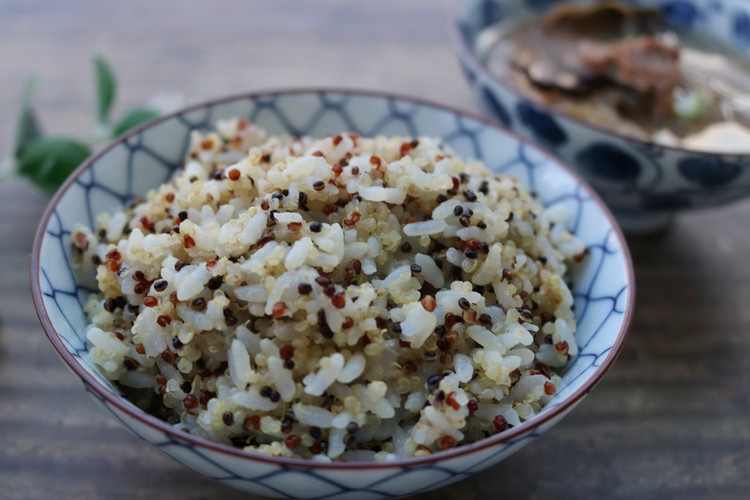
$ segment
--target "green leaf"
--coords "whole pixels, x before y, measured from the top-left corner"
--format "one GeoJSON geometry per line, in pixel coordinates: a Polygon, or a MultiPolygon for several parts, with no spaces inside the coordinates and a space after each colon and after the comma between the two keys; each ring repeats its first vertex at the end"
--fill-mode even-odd
{"type": "Polygon", "coordinates": [[[111,136],[116,137],[137,126],[159,116],[157,111],[147,108],[135,108],[126,114],[114,127],[111,136]]]}
{"type": "Polygon", "coordinates": [[[97,114],[99,123],[107,123],[111,109],[115,99],[116,93],[116,81],[113,72],[105,60],[100,56],[96,56],[94,62],[96,75],[97,97],[97,114]]]}
{"type": "Polygon", "coordinates": [[[38,77],[33,76],[26,83],[21,103],[21,109],[18,117],[14,147],[14,155],[17,160],[29,144],[42,136],[42,131],[35,113],[31,105],[32,98],[38,83],[38,77]]]}
{"type": "Polygon", "coordinates": [[[53,194],[67,178],[91,153],[90,147],[79,141],[64,137],[38,138],[29,144],[19,159],[17,173],[26,177],[48,192],[53,194]]]}

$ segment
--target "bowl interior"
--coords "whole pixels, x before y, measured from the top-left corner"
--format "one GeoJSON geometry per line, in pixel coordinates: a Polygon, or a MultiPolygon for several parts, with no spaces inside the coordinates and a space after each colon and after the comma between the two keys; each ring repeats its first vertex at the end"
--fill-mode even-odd
{"type": "Polygon", "coordinates": [[[613,362],[622,345],[632,312],[634,291],[631,260],[623,237],[604,205],[580,179],[546,155],[511,134],[482,120],[442,107],[403,98],[345,91],[293,91],[277,93],[238,96],[191,108],[140,129],[110,145],[76,171],[52,201],[40,225],[32,261],[32,286],[39,315],[50,339],[66,363],[101,396],[119,407],[132,405],[118,396],[119,391],[88,361],[83,304],[96,285],[93,274],[82,274],[72,265],[71,232],[77,223],[93,226],[98,212],[112,212],[167,180],[182,163],[192,130],[211,128],[219,118],[244,117],[267,128],[272,133],[319,136],[347,131],[368,135],[426,135],[440,137],[462,157],[483,160],[493,171],[518,177],[522,183],[537,192],[546,205],[563,205],[567,211],[567,223],[589,248],[591,253],[573,272],[572,279],[578,325],[577,338],[582,351],[563,374],[563,385],[542,413],[563,411],[586,393],[613,362]]]}

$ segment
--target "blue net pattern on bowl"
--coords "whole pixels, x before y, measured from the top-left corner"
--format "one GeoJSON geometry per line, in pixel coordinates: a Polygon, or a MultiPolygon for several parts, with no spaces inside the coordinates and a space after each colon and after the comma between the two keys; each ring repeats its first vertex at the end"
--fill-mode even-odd
{"type": "Polygon", "coordinates": [[[266,496],[286,498],[350,498],[354,491],[363,498],[392,498],[424,491],[458,481],[504,458],[534,439],[573,407],[555,410],[566,397],[579,391],[604,362],[611,362],[616,339],[621,339],[629,297],[627,258],[623,243],[589,192],[570,174],[545,155],[515,137],[471,117],[410,100],[345,92],[296,92],[237,97],[184,112],[174,118],[157,123],[111,147],[86,170],[78,172],[45,226],[40,255],[39,284],[44,310],[62,343],[65,361],[76,371],[94,377],[98,383],[85,386],[88,393],[131,431],[176,460],[222,483],[266,496]],[[462,157],[481,159],[495,172],[516,176],[548,205],[563,204],[567,209],[569,225],[591,250],[587,259],[572,275],[581,352],[565,373],[556,397],[542,411],[541,425],[533,424],[529,431],[509,440],[429,463],[350,469],[294,463],[280,465],[258,455],[241,455],[220,445],[204,446],[151,417],[133,417],[140,411],[122,399],[115,404],[117,389],[104,379],[86,359],[85,318],[81,307],[96,285],[93,275],[82,275],[72,266],[71,231],[76,223],[94,225],[96,213],[115,210],[168,179],[182,163],[191,131],[211,128],[219,118],[244,117],[267,128],[272,133],[319,136],[346,131],[369,135],[427,135],[440,137],[462,157]]]}

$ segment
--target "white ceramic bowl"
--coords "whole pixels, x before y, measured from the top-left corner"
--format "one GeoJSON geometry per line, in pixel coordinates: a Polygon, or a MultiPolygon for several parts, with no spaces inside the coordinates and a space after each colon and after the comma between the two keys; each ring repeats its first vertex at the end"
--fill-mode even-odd
{"type": "Polygon", "coordinates": [[[179,462],[219,482],[260,495],[285,498],[392,498],[434,489],[465,478],[505,458],[532,441],[568,413],[593,388],[613,363],[623,345],[633,310],[634,284],[632,264],[623,236],[603,203],[577,175],[509,132],[481,118],[419,100],[374,93],[340,90],[294,90],[238,95],[195,106],[154,121],[118,139],[85,162],[55,195],[41,221],[33,248],[31,271],[33,298],[42,326],[61,358],[82,381],[87,392],[129,430],[179,462]],[[591,252],[572,279],[579,326],[576,335],[581,351],[563,374],[561,387],[539,415],[519,426],[484,440],[427,456],[383,462],[325,463],[300,459],[279,458],[247,452],[182,432],[132,405],[84,356],[88,348],[84,333],[86,319],[81,307],[87,295],[96,288],[94,275],[78,276],[71,264],[71,229],[77,222],[93,226],[96,213],[117,210],[129,200],[166,181],[183,160],[191,130],[209,128],[220,118],[244,117],[265,127],[272,133],[319,136],[347,131],[368,135],[427,135],[440,137],[461,156],[481,159],[496,172],[517,176],[523,184],[536,191],[546,205],[561,204],[568,208],[568,226],[586,243],[591,252]]]}
{"type": "MultiPolygon", "coordinates": [[[[719,206],[750,196],[750,154],[739,154],[689,150],[631,138],[600,127],[596,123],[582,121],[558,110],[529,100],[509,85],[494,77],[477,57],[474,48],[483,29],[504,21],[539,17],[555,4],[564,2],[584,3],[589,0],[455,0],[459,4],[453,26],[454,47],[469,84],[484,114],[503,124],[520,135],[538,143],[569,165],[597,190],[613,211],[623,229],[630,233],[646,233],[666,228],[676,213],[693,209],[719,206]]],[[[629,0],[633,3],[650,6],[660,9],[669,25],[677,30],[702,34],[725,44],[745,54],[750,54],[750,3],[745,0],[629,0]]]]}

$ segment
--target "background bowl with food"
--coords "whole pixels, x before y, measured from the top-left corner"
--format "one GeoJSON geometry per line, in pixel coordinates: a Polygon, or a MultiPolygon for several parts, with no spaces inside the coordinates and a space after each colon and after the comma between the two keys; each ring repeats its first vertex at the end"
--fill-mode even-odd
{"type": "Polygon", "coordinates": [[[624,239],[604,204],[577,176],[529,144],[481,119],[419,100],[363,92],[302,90],[239,95],[195,106],[150,123],[112,143],[78,169],[54,197],[39,226],[32,261],[32,293],[43,326],[59,355],[84,383],[89,394],[133,432],[178,461],[225,484],[266,496],[325,498],[382,498],[412,494],[450,484],[509,456],[561,419],[595,386],[620,353],[632,313],[634,292],[632,265],[624,239]]]}
{"type": "Polygon", "coordinates": [[[454,40],[460,62],[484,113],[542,146],[568,163],[598,190],[627,232],[650,231],[665,227],[677,211],[726,204],[750,193],[750,78],[749,43],[750,7],[745,2],[674,0],[624,2],[472,0],[461,4],[455,23],[454,40]]]}

